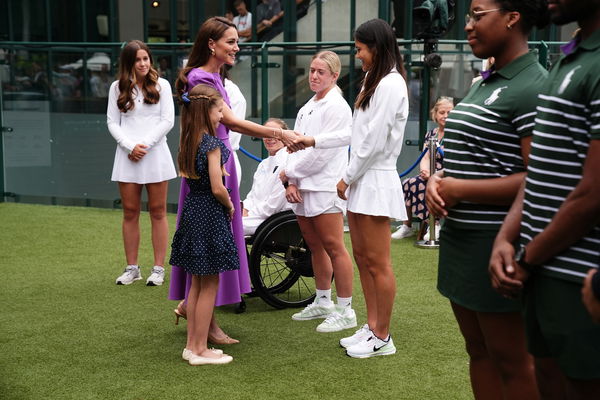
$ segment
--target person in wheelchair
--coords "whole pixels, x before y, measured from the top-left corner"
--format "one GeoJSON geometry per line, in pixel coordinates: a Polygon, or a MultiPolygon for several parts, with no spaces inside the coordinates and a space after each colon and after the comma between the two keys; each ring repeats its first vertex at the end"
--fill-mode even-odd
{"type": "MultiPolygon", "coordinates": [[[[285,198],[285,189],[282,185],[278,177],[281,168],[286,162],[288,154],[283,144],[280,140],[273,138],[263,138],[263,143],[270,156],[259,164],[253,177],[253,181],[251,189],[246,198],[242,203],[242,217],[244,236],[249,236],[253,235],[260,224],[269,217],[277,213],[292,208],[285,198]]],[[[276,118],[270,118],[264,125],[267,127],[279,129],[280,128],[287,130],[289,126],[283,121],[276,118]]]]}

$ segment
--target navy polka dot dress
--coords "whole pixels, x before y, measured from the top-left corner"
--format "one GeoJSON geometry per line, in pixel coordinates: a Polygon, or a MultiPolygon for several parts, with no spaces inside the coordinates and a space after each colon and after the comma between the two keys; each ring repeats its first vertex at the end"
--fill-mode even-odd
{"type": "Polygon", "coordinates": [[[208,170],[208,163],[207,152],[217,148],[221,148],[221,164],[225,163],[231,154],[221,140],[208,134],[204,134],[196,159],[196,171],[199,179],[187,179],[190,191],[186,198],[178,227],[173,239],[170,264],[180,266],[193,275],[214,275],[226,271],[239,269],[239,259],[236,246],[233,239],[230,222],[225,208],[212,194],[208,170]]]}

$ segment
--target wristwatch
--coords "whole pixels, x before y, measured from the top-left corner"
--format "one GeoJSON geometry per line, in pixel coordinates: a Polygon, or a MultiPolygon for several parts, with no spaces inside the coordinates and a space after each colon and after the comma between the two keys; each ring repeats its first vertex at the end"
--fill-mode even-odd
{"type": "Polygon", "coordinates": [[[515,259],[519,266],[530,273],[533,273],[538,267],[538,265],[536,265],[529,263],[525,261],[526,255],[526,248],[523,244],[517,252],[515,256],[515,259]]]}

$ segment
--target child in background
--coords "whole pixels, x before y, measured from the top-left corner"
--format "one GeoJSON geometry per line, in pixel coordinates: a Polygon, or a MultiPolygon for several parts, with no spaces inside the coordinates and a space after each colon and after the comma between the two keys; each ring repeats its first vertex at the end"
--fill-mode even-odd
{"type": "Polygon", "coordinates": [[[192,365],[215,364],[226,364],[234,359],[220,350],[208,348],[207,343],[209,325],[212,317],[219,280],[219,273],[239,269],[239,258],[232,234],[230,221],[234,212],[234,207],[224,183],[224,171],[223,166],[231,154],[221,140],[216,137],[216,129],[222,117],[223,99],[216,90],[206,85],[198,84],[188,93],[182,94],[181,131],[178,164],[181,176],[186,178],[190,191],[186,197],[179,225],[173,239],[170,263],[179,266],[192,275],[192,282],[187,301],[187,315],[188,321],[187,342],[181,357],[192,365]]]}

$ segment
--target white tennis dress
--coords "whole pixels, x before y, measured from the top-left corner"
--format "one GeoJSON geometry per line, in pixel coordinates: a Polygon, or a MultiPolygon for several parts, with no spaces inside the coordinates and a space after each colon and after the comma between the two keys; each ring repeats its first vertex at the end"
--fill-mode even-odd
{"type": "Polygon", "coordinates": [[[107,111],[107,123],[109,131],[117,143],[111,181],[143,184],[160,182],[172,179],[177,176],[172,157],[165,137],[174,125],[174,105],[170,83],[166,80],[160,77],[156,86],[161,96],[157,104],[144,104],[142,90],[136,84],[132,97],[135,103],[134,108],[124,113],[118,109],[117,102],[119,94],[118,81],[113,82],[110,87],[107,111]],[[135,162],[128,159],[128,155],[137,144],[144,144],[148,146],[146,155],[139,161],[135,162]]]}

